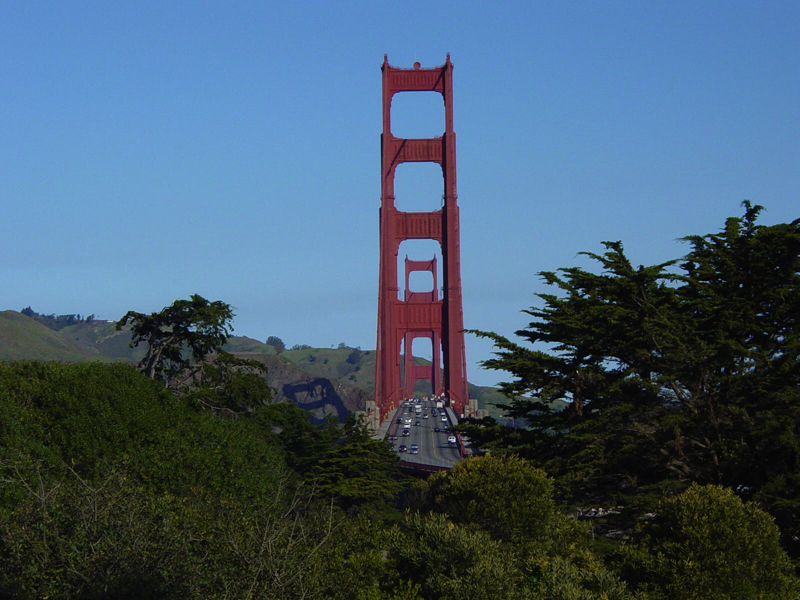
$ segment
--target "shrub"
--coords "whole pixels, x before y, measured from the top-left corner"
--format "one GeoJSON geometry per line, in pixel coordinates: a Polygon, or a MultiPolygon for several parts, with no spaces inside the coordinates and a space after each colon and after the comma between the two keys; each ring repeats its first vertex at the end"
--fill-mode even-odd
{"type": "Polygon", "coordinates": [[[654,600],[784,600],[800,597],[796,584],[792,578],[790,561],[779,545],[779,531],[770,516],[752,503],[743,503],[731,490],[717,486],[693,485],[680,495],[663,501],[656,517],[639,527],[632,542],[622,551],[626,561],[622,576],[654,600]]]}

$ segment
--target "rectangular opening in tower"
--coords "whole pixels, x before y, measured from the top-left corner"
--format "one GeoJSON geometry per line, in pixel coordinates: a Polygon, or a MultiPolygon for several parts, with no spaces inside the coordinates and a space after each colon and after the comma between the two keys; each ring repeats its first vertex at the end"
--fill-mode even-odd
{"type": "Polygon", "coordinates": [[[432,359],[432,342],[430,338],[426,337],[416,337],[411,344],[412,348],[412,354],[415,359],[421,359],[431,363],[432,359]]]}
{"type": "Polygon", "coordinates": [[[409,291],[422,293],[432,291],[434,286],[433,275],[432,273],[424,271],[415,271],[409,274],[409,291]]]}
{"type": "Polygon", "coordinates": [[[399,210],[405,212],[431,212],[443,209],[444,181],[441,165],[431,162],[408,162],[398,165],[395,171],[394,187],[395,207],[399,210]]]}
{"type": "Polygon", "coordinates": [[[430,138],[442,136],[445,130],[445,113],[443,97],[439,92],[429,91],[431,92],[400,92],[393,95],[391,107],[391,131],[394,136],[400,138],[430,138]]]}

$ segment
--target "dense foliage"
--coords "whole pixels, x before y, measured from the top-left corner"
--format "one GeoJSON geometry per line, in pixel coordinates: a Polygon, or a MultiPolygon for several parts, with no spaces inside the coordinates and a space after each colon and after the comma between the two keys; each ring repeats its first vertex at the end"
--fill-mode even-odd
{"type": "Polygon", "coordinates": [[[210,410],[196,399],[197,387],[178,395],[128,366],[118,365],[18,362],[0,364],[0,524],[0,598],[201,598],[302,597],[308,587],[320,598],[342,573],[329,573],[329,564],[313,558],[343,551],[352,540],[344,539],[345,519],[386,506],[399,488],[396,459],[384,444],[366,438],[356,422],[350,435],[314,430],[302,410],[292,406],[263,404],[249,388],[234,380],[224,396],[234,408],[250,403],[242,412],[210,410]],[[305,477],[286,463],[302,462],[311,475],[305,477]],[[299,437],[308,440],[306,451],[297,442],[299,437]]]}
{"type": "Polygon", "coordinates": [[[133,311],[127,312],[117,324],[118,330],[128,326],[131,332],[131,348],[143,343],[147,344],[147,351],[139,366],[149,378],[170,382],[192,364],[200,363],[209,355],[221,349],[232,332],[231,321],[234,315],[231,306],[221,301],[210,301],[198,295],[192,295],[188,300],[180,299],[156,313],[146,314],[133,311]]]}
{"type": "MultiPolygon", "coordinates": [[[[589,527],[561,511],[554,499],[554,480],[528,460],[515,456],[470,458],[444,473],[408,485],[397,473],[397,459],[384,443],[372,440],[360,421],[352,420],[343,432],[333,425],[315,430],[301,410],[289,405],[256,402],[241,410],[211,410],[191,393],[177,394],[129,366],[19,362],[0,364],[0,566],[0,597],[15,600],[42,598],[266,598],[415,599],[419,600],[516,598],[570,600],[620,600],[678,598],[792,598],[797,596],[787,557],[778,544],[777,529],[765,512],[714,486],[695,488],[669,501],[632,534],[630,542],[605,555],[596,550],[589,527]],[[721,577],[729,569],[737,577],[721,577]]],[[[232,407],[241,407],[254,398],[252,389],[237,397],[238,383],[229,392],[232,407]]]]}
{"type": "Polygon", "coordinates": [[[543,305],[526,311],[534,320],[517,334],[533,347],[517,344],[498,334],[480,333],[496,341],[496,357],[485,364],[511,373],[514,378],[503,389],[512,399],[506,412],[528,425],[520,430],[502,427],[490,419],[465,426],[464,431],[486,449],[511,449],[533,460],[557,478],[565,500],[577,507],[625,505],[620,518],[628,517],[628,528],[636,516],[653,509],[658,497],[692,483],[715,484],[735,489],[742,498],[759,500],[776,517],[783,533],[783,542],[794,556],[800,556],[800,419],[800,221],[770,226],[756,224],[761,207],[746,203],[743,217],[728,219],[721,233],[686,238],[692,249],[683,259],[657,265],[633,267],[619,242],[607,242],[604,254],[589,254],[601,267],[599,274],[576,267],[541,274],[559,293],[539,294],[543,305]],[[556,400],[567,401],[566,408],[552,408],[556,400]]]}
{"type": "Polygon", "coordinates": [[[658,507],[657,516],[644,522],[637,529],[630,544],[624,548],[626,578],[636,587],[649,591],[649,599],[680,600],[724,600],[730,598],[747,598],[753,600],[780,600],[793,597],[799,591],[791,576],[791,565],[779,542],[779,531],[770,517],[752,504],[745,504],[729,489],[716,486],[699,486],[695,484],[681,495],[664,500],[658,507]]]}

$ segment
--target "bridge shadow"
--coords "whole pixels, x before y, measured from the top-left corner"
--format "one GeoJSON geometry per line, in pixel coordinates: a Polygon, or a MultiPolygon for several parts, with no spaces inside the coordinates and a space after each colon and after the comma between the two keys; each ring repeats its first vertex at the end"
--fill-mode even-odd
{"type": "Polygon", "coordinates": [[[351,412],[346,406],[330,380],[326,378],[316,378],[300,383],[288,383],[281,386],[281,391],[284,396],[304,409],[308,411],[310,420],[315,424],[322,425],[326,423],[329,416],[334,416],[341,421],[351,412]]]}

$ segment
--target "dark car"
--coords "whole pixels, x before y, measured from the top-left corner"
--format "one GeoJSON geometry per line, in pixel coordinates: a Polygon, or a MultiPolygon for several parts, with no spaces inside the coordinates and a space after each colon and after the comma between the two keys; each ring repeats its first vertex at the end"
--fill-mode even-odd
{"type": "Polygon", "coordinates": [[[398,451],[401,452],[406,452],[407,450],[407,446],[404,444],[403,444],[399,446],[398,451]]]}
{"type": "Polygon", "coordinates": [[[434,427],[434,431],[436,432],[440,432],[441,430],[441,428],[437,426],[438,427],[434,427]]]}
{"type": "Polygon", "coordinates": [[[397,425],[398,424],[402,424],[402,417],[398,417],[396,420],[397,425]]]}

